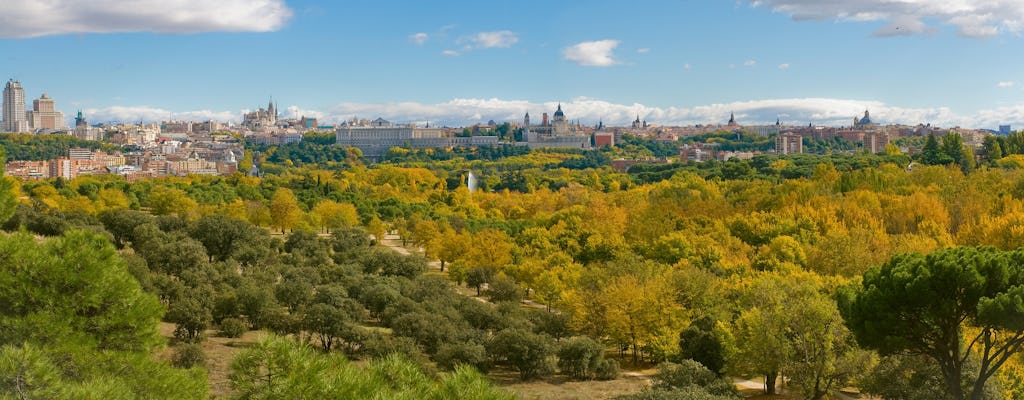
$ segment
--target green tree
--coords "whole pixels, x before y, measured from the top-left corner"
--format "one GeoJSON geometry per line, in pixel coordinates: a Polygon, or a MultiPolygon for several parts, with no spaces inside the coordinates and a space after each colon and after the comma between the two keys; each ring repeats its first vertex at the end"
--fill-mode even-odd
{"type": "Polygon", "coordinates": [[[550,374],[553,369],[549,358],[553,352],[550,338],[520,329],[506,329],[497,333],[490,341],[487,348],[494,359],[504,361],[519,372],[521,379],[525,380],[550,374]]]}
{"type": "Polygon", "coordinates": [[[700,363],[710,370],[720,375],[724,373],[725,363],[725,347],[719,333],[716,330],[716,322],[711,316],[702,316],[694,321],[679,334],[680,359],[690,359],[700,363]]]}
{"type": "Polygon", "coordinates": [[[954,399],[982,400],[986,383],[1009,358],[1018,353],[1024,343],[1024,273],[1024,252],[1004,252],[991,248],[962,247],[936,251],[928,255],[914,254],[895,256],[880,268],[869,270],[864,276],[860,291],[845,291],[840,298],[843,316],[861,344],[877,350],[883,355],[906,353],[927,355],[938,364],[948,393],[954,399]],[[965,381],[963,377],[965,366],[975,354],[978,358],[978,372],[965,381]]]}
{"type": "Polygon", "coordinates": [[[204,331],[208,328],[212,320],[212,314],[210,308],[206,306],[203,302],[193,296],[186,296],[173,302],[169,308],[166,317],[169,322],[173,322],[177,325],[174,333],[175,337],[186,342],[197,342],[202,340],[204,331]]]}
{"type": "Polygon", "coordinates": [[[942,160],[938,141],[934,134],[929,134],[919,156],[922,163],[929,165],[937,165],[942,163],[942,160]]]}

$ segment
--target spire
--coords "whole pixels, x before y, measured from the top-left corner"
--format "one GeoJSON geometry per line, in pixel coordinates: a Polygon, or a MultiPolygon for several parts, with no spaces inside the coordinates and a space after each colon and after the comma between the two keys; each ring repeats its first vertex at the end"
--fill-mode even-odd
{"type": "Polygon", "coordinates": [[[730,114],[730,118],[728,122],[730,124],[735,124],[735,120],[734,113],[731,112],[730,114]]]}
{"type": "Polygon", "coordinates": [[[778,126],[780,126],[781,125],[780,120],[777,116],[777,120],[775,125],[778,126]]]}

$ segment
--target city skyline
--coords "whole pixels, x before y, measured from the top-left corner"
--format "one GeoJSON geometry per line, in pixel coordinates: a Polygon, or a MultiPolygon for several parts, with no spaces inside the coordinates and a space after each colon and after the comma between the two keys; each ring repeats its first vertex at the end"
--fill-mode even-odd
{"type": "Polygon", "coordinates": [[[795,0],[652,2],[632,7],[616,2],[565,2],[553,7],[543,2],[408,4],[399,1],[362,4],[279,0],[203,2],[180,0],[132,4],[105,0],[72,7],[59,1],[41,6],[26,0],[16,0],[0,18],[0,48],[6,60],[0,72],[23,83],[26,99],[49,93],[69,117],[81,108],[90,122],[181,119],[237,121],[272,98],[280,103],[282,117],[310,116],[332,124],[355,116],[454,126],[489,121],[520,121],[524,113],[552,112],[560,102],[572,121],[626,125],[636,117],[662,125],[724,123],[733,112],[741,124],[773,123],[777,118],[790,125],[844,125],[867,108],[877,122],[991,128],[1001,124],[1024,125],[1024,77],[1014,66],[1024,61],[1019,26],[1024,26],[1024,1],[987,2],[967,0],[951,4],[922,1],[884,2],[877,0],[849,1],[839,5],[795,0]]]}

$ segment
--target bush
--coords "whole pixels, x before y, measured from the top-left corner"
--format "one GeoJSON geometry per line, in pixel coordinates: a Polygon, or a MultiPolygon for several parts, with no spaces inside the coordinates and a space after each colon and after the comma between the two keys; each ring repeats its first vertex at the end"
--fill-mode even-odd
{"type": "Polygon", "coordinates": [[[594,379],[597,367],[604,359],[603,355],[604,350],[600,344],[587,337],[577,337],[569,340],[562,344],[557,353],[558,359],[558,366],[562,373],[569,375],[574,379],[594,379]]]}
{"type": "Polygon", "coordinates": [[[549,358],[552,354],[551,339],[544,335],[538,335],[522,329],[513,328],[503,330],[495,335],[489,344],[488,349],[494,359],[503,360],[519,372],[521,379],[526,380],[537,377],[551,374],[553,369],[549,358]]]}
{"type": "Polygon", "coordinates": [[[248,329],[247,323],[237,318],[224,318],[220,324],[220,335],[224,337],[235,338],[241,337],[248,329]]]}
{"type": "Polygon", "coordinates": [[[485,373],[490,369],[490,363],[486,349],[480,344],[468,342],[460,343],[448,343],[442,344],[434,358],[439,366],[447,370],[454,370],[460,365],[468,365],[474,367],[479,371],[485,373]]]}
{"type": "Polygon", "coordinates": [[[497,303],[500,302],[519,302],[522,300],[523,294],[522,288],[513,280],[502,275],[500,275],[491,281],[486,292],[491,302],[497,303]]]}
{"type": "Polygon", "coordinates": [[[617,379],[620,373],[620,368],[617,360],[605,358],[598,362],[594,371],[594,378],[598,380],[610,380],[617,379]]]}
{"type": "Polygon", "coordinates": [[[719,377],[700,363],[692,360],[684,360],[678,364],[670,363],[663,363],[658,366],[658,372],[653,378],[653,389],[676,390],[692,387],[700,388],[710,394],[718,396],[738,396],[738,391],[732,383],[719,377]]]}
{"type": "Polygon", "coordinates": [[[197,366],[201,367],[205,366],[205,354],[200,344],[187,343],[176,346],[172,357],[171,364],[176,367],[185,369],[192,368],[197,366]]]}

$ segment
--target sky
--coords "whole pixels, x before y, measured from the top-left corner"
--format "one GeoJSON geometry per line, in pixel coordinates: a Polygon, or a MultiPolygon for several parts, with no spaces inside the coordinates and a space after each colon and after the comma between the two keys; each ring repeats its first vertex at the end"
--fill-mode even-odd
{"type": "Polygon", "coordinates": [[[520,121],[527,111],[535,119],[561,104],[568,119],[586,124],[624,125],[637,117],[658,125],[720,124],[734,112],[740,124],[847,125],[867,109],[875,122],[993,129],[1002,124],[1024,126],[1024,0],[846,0],[502,1],[392,1],[354,2],[295,0],[4,0],[0,15],[0,77],[21,81],[29,101],[47,92],[70,120],[81,109],[90,123],[212,119],[239,122],[243,113],[276,101],[283,117],[315,116],[323,123],[336,123],[353,117],[454,126],[485,122],[520,121]]]}

